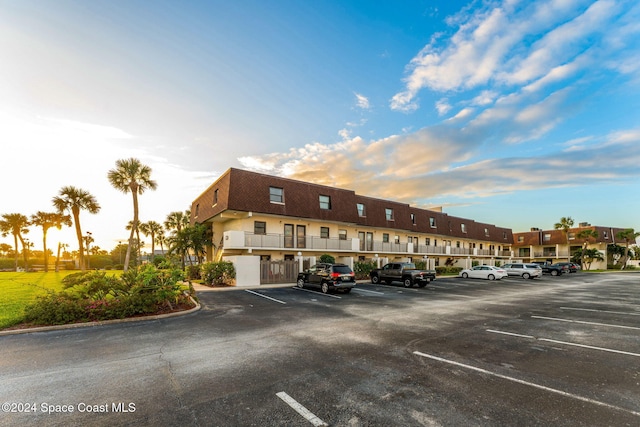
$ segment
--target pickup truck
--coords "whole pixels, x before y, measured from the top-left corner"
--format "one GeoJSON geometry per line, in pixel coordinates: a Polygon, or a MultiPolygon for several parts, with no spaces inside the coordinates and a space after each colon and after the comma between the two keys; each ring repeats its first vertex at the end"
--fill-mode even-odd
{"type": "Polygon", "coordinates": [[[389,284],[395,281],[402,282],[405,287],[411,287],[416,283],[420,288],[425,286],[431,281],[436,279],[436,272],[433,270],[418,270],[414,263],[388,263],[381,268],[372,270],[370,274],[372,284],[385,283],[389,284]]]}

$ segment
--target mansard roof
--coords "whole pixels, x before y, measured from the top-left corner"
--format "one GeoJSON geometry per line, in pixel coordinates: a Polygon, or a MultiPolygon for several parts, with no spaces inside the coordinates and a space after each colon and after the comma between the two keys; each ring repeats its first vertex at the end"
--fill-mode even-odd
{"type": "Polygon", "coordinates": [[[404,203],[359,195],[354,191],[269,175],[234,168],[230,168],[193,202],[191,210],[194,221],[205,222],[225,211],[240,211],[344,223],[370,227],[395,229],[408,232],[425,233],[460,238],[509,243],[513,243],[513,234],[511,229],[478,222],[474,220],[451,216],[442,212],[414,207],[404,203]],[[270,199],[270,187],[283,189],[284,203],[273,203],[270,199]],[[331,201],[331,209],[320,209],[319,196],[329,196],[331,201]],[[366,211],[364,217],[358,214],[357,204],[364,204],[366,211]],[[387,209],[392,209],[393,220],[387,219],[387,209]]]}

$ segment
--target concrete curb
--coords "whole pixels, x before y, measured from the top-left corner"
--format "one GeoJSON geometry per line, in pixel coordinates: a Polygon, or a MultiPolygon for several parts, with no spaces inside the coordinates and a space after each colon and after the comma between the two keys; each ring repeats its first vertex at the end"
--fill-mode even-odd
{"type": "Polygon", "coordinates": [[[191,301],[197,305],[193,308],[188,310],[156,315],[144,316],[110,320],[59,325],[37,327],[21,329],[17,329],[4,331],[0,331],[0,336],[14,335],[21,334],[50,331],[72,329],[91,327],[114,324],[127,323],[152,320],[157,320],[180,316],[190,314],[200,310],[202,306],[190,296],[191,301]]]}

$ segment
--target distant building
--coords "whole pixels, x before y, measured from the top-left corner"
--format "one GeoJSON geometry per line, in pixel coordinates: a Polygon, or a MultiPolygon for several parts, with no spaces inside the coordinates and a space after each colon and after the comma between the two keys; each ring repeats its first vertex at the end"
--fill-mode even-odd
{"type": "Polygon", "coordinates": [[[607,245],[614,244],[624,245],[624,242],[617,241],[615,235],[626,229],[600,226],[593,226],[587,223],[580,223],[578,227],[569,229],[566,235],[563,230],[544,230],[533,228],[527,232],[513,233],[514,240],[513,247],[515,257],[527,261],[548,261],[555,262],[566,261],[587,242],[587,249],[597,249],[603,256],[603,261],[593,263],[591,269],[606,269],[607,251],[607,245]],[[595,230],[598,234],[597,238],[582,239],[578,237],[579,232],[586,229],[595,230]]]}
{"type": "Polygon", "coordinates": [[[425,260],[432,266],[452,263],[465,267],[473,260],[488,264],[513,257],[511,249],[513,234],[510,229],[449,215],[438,210],[416,208],[404,203],[359,195],[352,191],[232,168],[227,171],[193,202],[191,208],[191,222],[208,224],[211,228],[216,249],[209,250],[207,255],[210,260],[233,257],[236,262],[239,257],[254,256],[261,260],[306,260],[312,264],[321,254],[331,254],[337,261],[353,265],[355,261],[372,260],[379,262],[394,260],[414,261],[425,260]]]}

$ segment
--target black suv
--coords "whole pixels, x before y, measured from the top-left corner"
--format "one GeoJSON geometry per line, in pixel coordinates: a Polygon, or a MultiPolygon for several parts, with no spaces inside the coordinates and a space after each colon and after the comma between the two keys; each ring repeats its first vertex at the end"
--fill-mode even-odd
{"type": "Polygon", "coordinates": [[[306,285],[318,286],[324,294],[332,290],[341,290],[345,293],[349,293],[356,284],[355,278],[355,274],[349,266],[344,264],[333,264],[319,263],[299,274],[297,280],[297,286],[302,288],[306,285]]]}

